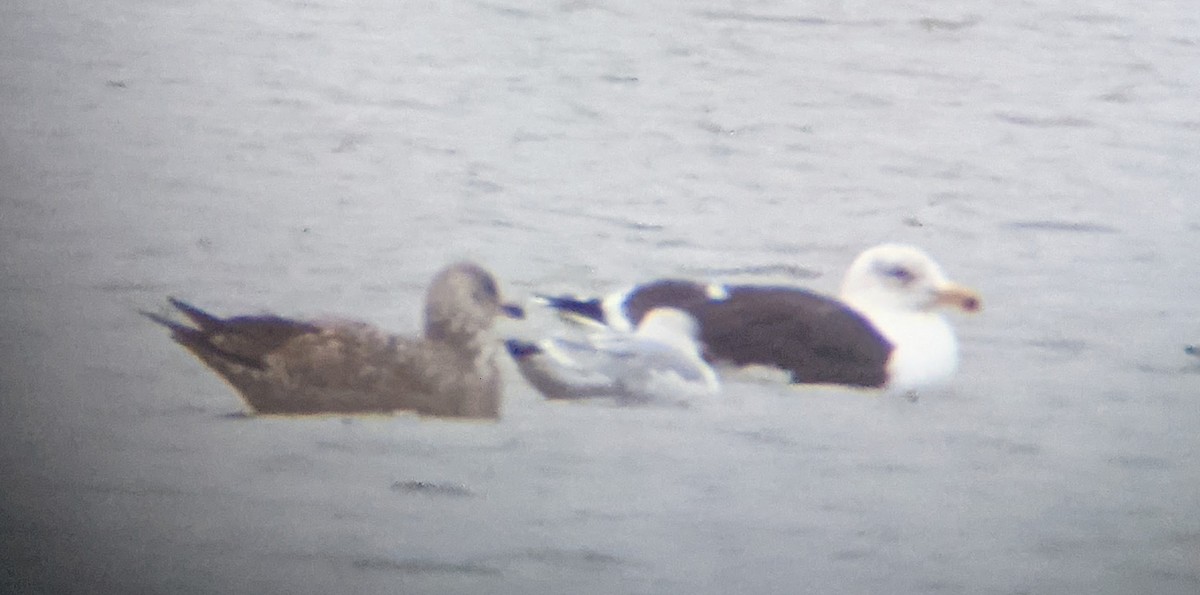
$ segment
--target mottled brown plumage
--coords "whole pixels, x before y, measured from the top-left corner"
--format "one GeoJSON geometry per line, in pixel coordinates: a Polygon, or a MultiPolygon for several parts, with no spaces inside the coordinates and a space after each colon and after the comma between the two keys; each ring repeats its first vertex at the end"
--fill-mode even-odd
{"type": "Polygon", "coordinates": [[[424,338],[410,338],[388,334],[366,324],[354,322],[319,323],[299,321],[271,315],[219,318],[181,301],[169,300],[194,326],[186,325],[156,314],[142,313],[172,330],[172,337],[225,379],[255,412],[266,414],[373,413],[411,411],[425,415],[472,418],[498,418],[501,404],[501,381],[495,361],[498,345],[489,331],[497,314],[519,316],[520,309],[502,304],[494,280],[487,271],[471,263],[457,263],[442,270],[432,281],[426,297],[424,338]]]}

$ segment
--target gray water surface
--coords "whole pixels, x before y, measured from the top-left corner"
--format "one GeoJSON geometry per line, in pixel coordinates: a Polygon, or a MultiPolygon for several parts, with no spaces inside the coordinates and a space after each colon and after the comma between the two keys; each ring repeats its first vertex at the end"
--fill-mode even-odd
{"type": "Polygon", "coordinates": [[[507,2],[16,0],[0,5],[0,443],[0,591],[23,593],[1200,593],[1200,362],[1182,349],[1200,341],[1200,205],[1200,14],[1191,0],[1136,2],[507,2]],[[543,291],[603,291],[662,276],[803,285],[831,293],[856,252],[881,240],[917,243],[986,299],[982,315],[955,318],[962,345],[962,370],[951,389],[910,402],[861,393],[732,381],[714,407],[659,409],[546,403],[509,367],[505,417],[495,425],[397,417],[292,419],[245,417],[236,394],[138,313],[175,294],[218,312],[354,317],[400,332],[416,332],[425,282],[445,262],[471,257],[494,270],[511,298],[543,291]]]}

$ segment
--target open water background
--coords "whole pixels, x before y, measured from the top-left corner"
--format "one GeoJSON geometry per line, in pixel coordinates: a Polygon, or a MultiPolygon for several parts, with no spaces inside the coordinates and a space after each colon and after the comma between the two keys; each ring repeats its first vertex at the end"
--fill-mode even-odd
{"type": "Polygon", "coordinates": [[[1200,338],[1200,110],[1200,13],[1192,0],[913,2],[511,2],[11,0],[0,6],[0,502],[0,591],[19,593],[1200,593],[1200,362],[1181,351],[1200,338]],[[953,389],[912,402],[863,394],[730,382],[719,405],[681,410],[545,403],[510,369],[504,420],[492,425],[397,417],[293,419],[240,417],[237,396],[138,313],[175,294],[222,313],[338,314],[413,333],[427,279],[447,261],[471,257],[494,270],[511,298],[541,291],[602,291],[660,276],[796,283],[832,293],[848,261],[865,246],[890,240],[918,243],[986,298],[982,315],[956,318],[964,361],[953,389]]]}

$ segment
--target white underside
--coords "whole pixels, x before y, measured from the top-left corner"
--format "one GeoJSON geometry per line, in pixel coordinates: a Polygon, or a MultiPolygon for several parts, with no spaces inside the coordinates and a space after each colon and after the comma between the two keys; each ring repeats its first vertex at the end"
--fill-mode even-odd
{"type": "Polygon", "coordinates": [[[952,327],[942,315],[932,312],[915,312],[887,313],[873,312],[869,319],[893,345],[894,349],[887,364],[889,381],[886,388],[890,391],[907,392],[939,386],[946,383],[954,374],[958,365],[957,342],[952,327]]]}
{"type": "Polygon", "coordinates": [[[715,366],[723,378],[749,383],[760,384],[788,384],[791,380],[791,372],[775,366],[753,364],[740,366],[725,362],[718,362],[715,366]]]}
{"type": "Polygon", "coordinates": [[[700,381],[686,379],[672,370],[650,371],[640,383],[623,386],[625,395],[621,401],[629,403],[649,403],[683,405],[704,401],[715,396],[719,390],[719,384],[714,373],[706,367],[709,373],[700,381]]]}
{"type": "Polygon", "coordinates": [[[640,336],[631,336],[609,331],[567,343],[555,338],[538,342],[542,352],[519,366],[524,374],[550,379],[562,388],[553,398],[587,398],[601,396],[611,397],[622,404],[684,404],[713,397],[719,392],[719,382],[715,373],[700,357],[694,343],[682,338],[683,345],[678,345],[668,336],[662,339],[640,336]],[[663,358],[672,349],[677,351],[670,357],[663,358]]]}

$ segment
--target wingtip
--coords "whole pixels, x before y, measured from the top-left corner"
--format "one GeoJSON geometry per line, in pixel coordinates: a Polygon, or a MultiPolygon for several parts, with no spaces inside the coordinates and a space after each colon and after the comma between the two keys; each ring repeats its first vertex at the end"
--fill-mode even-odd
{"type": "Polygon", "coordinates": [[[529,342],[516,339],[506,339],[504,342],[505,347],[508,352],[514,359],[518,360],[540,353],[542,350],[536,344],[529,342]]]}
{"type": "Polygon", "coordinates": [[[209,329],[214,328],[222,322],[221,319],[191,304],[172,296],[168,296],[167,301],[174,307],[184,314],[195,324],[204,329],[209,329]]]}
{"type": "Polygon", "coordinates": [[[138,310],[139,314],[160,325],[170,330],[174,339],[178,342],[184,342],[201,334],[201,332],[195,328],[157,313],[142,310],[138,310]]]}
{"type": "Polygon", "coordinates": [[[167,299],[168,303],[179,310],[185,312],[198,311],[199,309],[192,305],[174,296],[168,296],[167,299]]]}
{"type": "Polygon", "coordinates": [[[162,315],[144,310],[138,310],[138,313],[156,323],[169,328],[174,328],[180,324],[162,315]]]}

